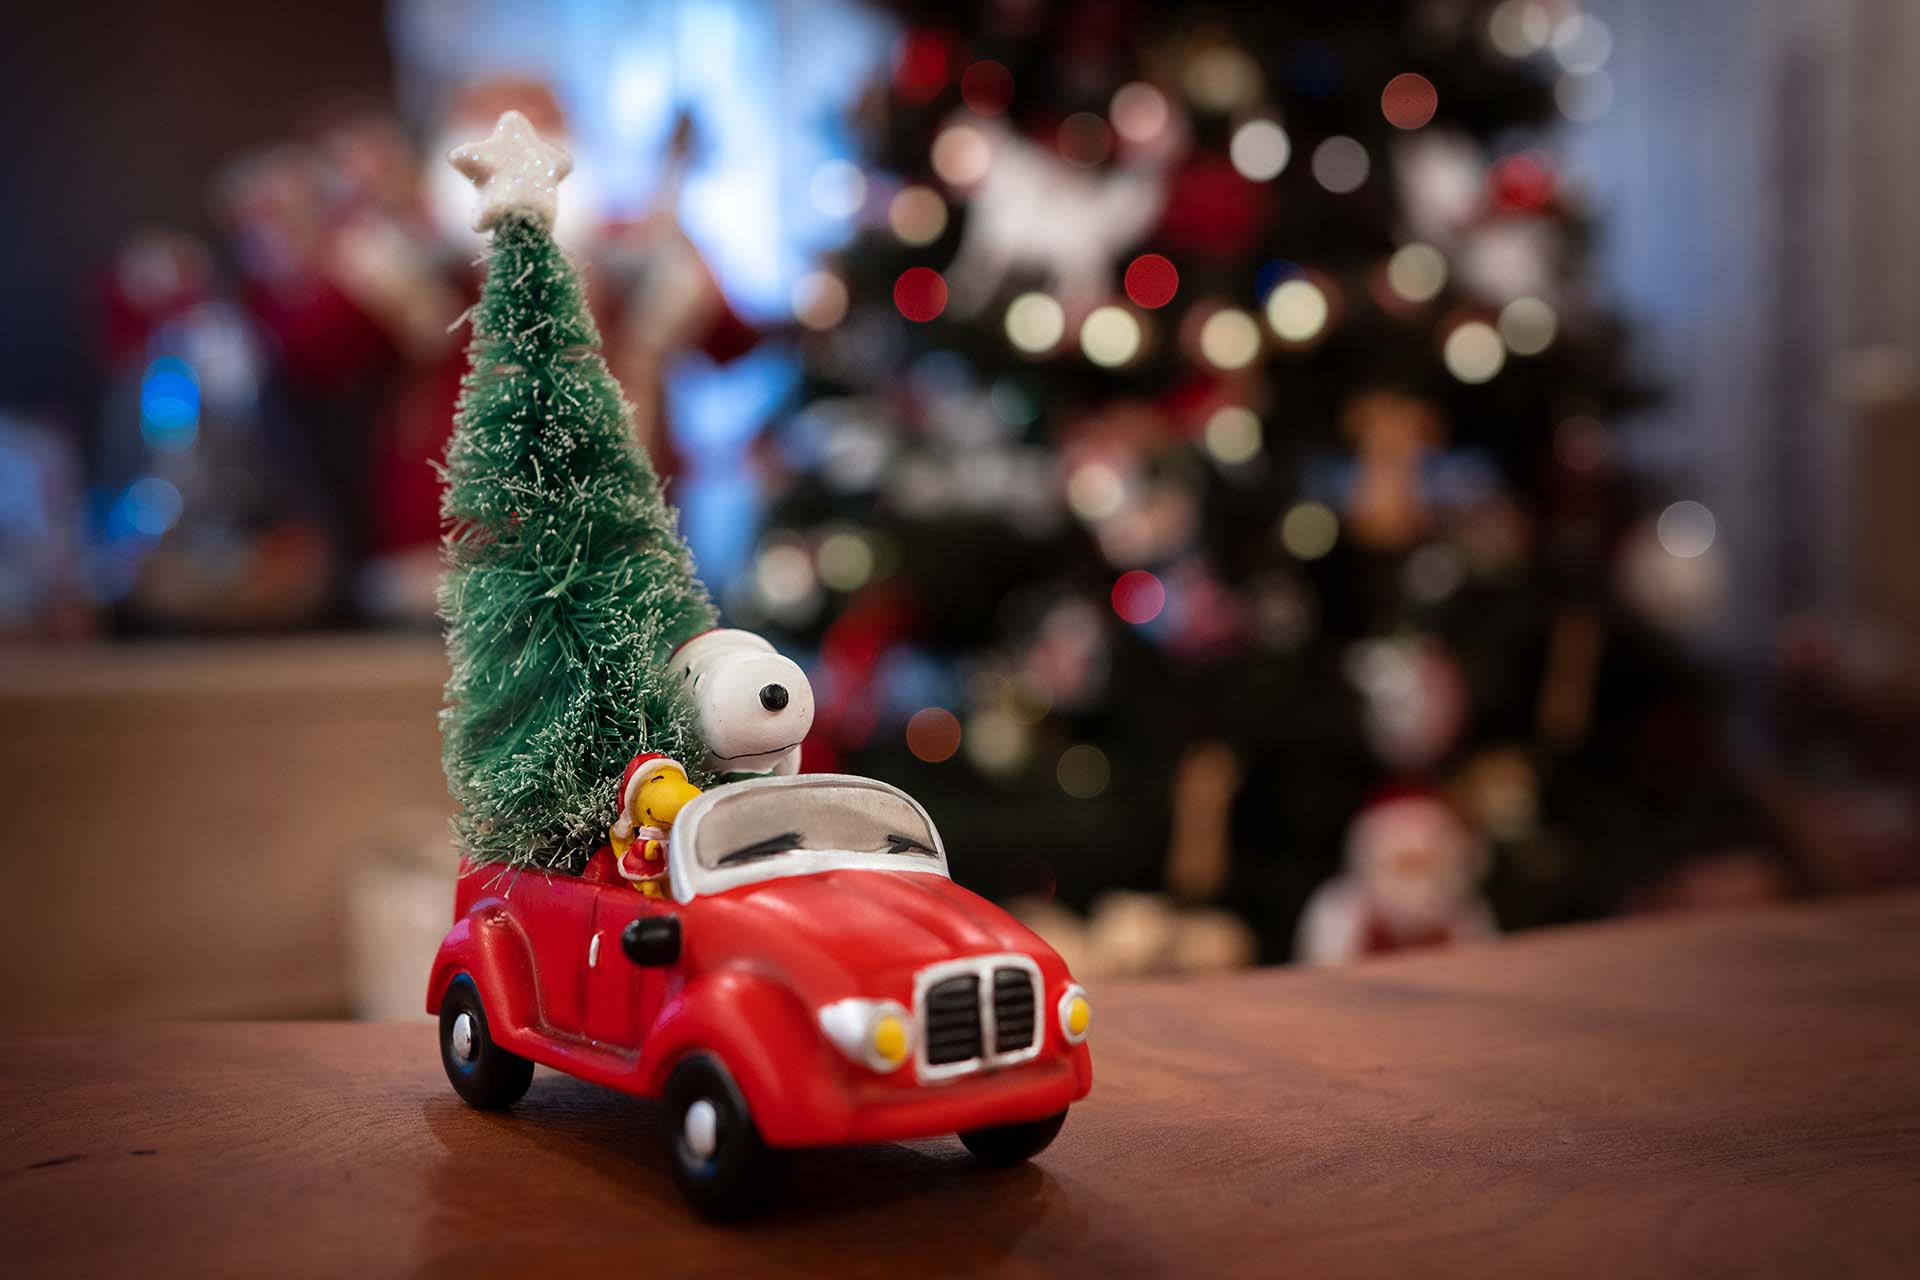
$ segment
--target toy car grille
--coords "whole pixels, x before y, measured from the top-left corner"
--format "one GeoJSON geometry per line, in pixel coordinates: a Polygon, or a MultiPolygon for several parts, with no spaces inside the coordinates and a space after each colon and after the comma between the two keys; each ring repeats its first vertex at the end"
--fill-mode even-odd
{"type": "Polygon", "coordinates": [[[1035,996],[1032,978],[1025,970],[1016,968],[998,968],[993,973],[994,1044],[995,1054],[1007,1054],[1026,1049],[1034,1041],[1035,1021],[1035,996]]]}
{"type": "Polygon", "coordinates": [[[933,1065],[956,1063],[980,1057],[982,1052],[982,1031],[979,1000],[980,978],[974,974],[965,974],[938,983],[928,988],[925,999],[926,1041],[926,1061],[933,1065]]]}

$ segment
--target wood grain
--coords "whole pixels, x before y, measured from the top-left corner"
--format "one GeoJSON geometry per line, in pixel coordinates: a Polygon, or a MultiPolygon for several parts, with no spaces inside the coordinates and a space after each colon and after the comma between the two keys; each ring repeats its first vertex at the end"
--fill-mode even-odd
{"type": "Polygon", "coordinates": [[[429,1026],[314,1024],[157,1025],[5,1036],[0,1053],[0,1274],[21,1275],[596,1275],[729,1274],[776,1267],[804,1274],[1603,1275],[1911,1275],[1920,1251],[1920,894],[1723,917],[1617,924],[1324,973],[1276,971],[1198,981],[1120,983],[1096,992],[1096,1085],[1054,1146],[1029,1168],[985,1172],[949,1140],[799,1155],[781,1208],[746,1228],[712,1229],[684,1211],[664,1169],[652,1107],[544,1072],[523,1105],[498,1116],[467,1111],[444,1084],[429,1026]]]}

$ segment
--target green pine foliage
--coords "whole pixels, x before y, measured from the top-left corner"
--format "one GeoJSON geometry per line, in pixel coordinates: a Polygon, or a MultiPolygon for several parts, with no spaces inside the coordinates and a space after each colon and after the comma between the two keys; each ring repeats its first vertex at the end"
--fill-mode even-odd
{"type": "Polygon", "coordinates": [[[462,851],[478,861],[578,870],[599,844],[615,812],[615,788],[626,761],[639,749],[662,751],[696,769],[701,756],[691,708],[665,661],[674,643],[713,625],[715,614],[649,459],[633,438],[631,411],[603,358],[580,278],[540,221],[515,213],[497,225],[481,299],[472,313],[469,358],[444,471],[445,573],[440,596],[452,667],[442,719],[444,769],[459,810],[454,829],[462,851]]]}

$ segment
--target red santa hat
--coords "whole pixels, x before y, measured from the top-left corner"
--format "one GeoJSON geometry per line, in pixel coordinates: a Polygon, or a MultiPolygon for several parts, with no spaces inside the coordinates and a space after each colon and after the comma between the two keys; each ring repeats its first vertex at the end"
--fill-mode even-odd
{"type": "Polygon", "coordinates": [[[661,753],[643,752],[635,755],[625,768],[619,792],[619,811],[613,827],[614,833],[623,839],[631,837],[634,830],[631,817],[631,806],[640,786],[649,779],[669,769],[685,774],[685,769],[680,763],[661,753]]]}

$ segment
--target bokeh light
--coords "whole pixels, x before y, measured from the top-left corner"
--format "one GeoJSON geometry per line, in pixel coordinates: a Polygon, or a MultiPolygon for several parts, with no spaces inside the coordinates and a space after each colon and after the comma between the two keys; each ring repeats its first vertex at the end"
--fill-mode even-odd
{"type": "Polygon", "coordinates": [[[1063,308],[1053,297],[1039,292],[1028,292],[1018,296],[1008,305],[1004,323],[1008,339],[1018,350],[1030,354],[1043,354],[1054,350],[1064,337],[1066,321],[1063,308]]]}
{"type": "Polygon", "coordinates": [[[1699,501],[1683,500],[1671,504],[1663,510],[1657,521],[1656,534],[1662,548],[1678,559],[1693,559],[1705,554],[1714,544],[1718,526],[1710,510],[1699,501]]]}
{"type": "Polygon", "coordinates": [[[1283,547],[1300,561],[1318,560],[1332,550],[1338,538],[1339,525],[1337,517],[1331,508],[1317,501],[1304,501],[1294,505],[1285,513],[1280,526],[1280,537],[1283,547]]]}
{"type": "Polygon", "coordinates": [[[1556,459],[1570,471],[1581,473],[1596,471],[1604,464],[1610,451],[1610,443],[1604,425],[1598,420],[1588,415],[1576,415],[1561,422],[1555,430],[1554,451],[1556,459]]]}
{"type": "Polygon", "coordinates": [[[1438,100],[1436,88],[1426,77],[1412,72],[1406,72],[1392,77],[1383,91],[1381,102],[1382,111],[1389,123],[1399,129],[1416,130],[1431,121],[1437,110],[1438,100]]]}
{"type": "Polygon", "coordinates": [[[1538,355],[1551,345],[1557,333],[1557,315],[1549,304],[1539,298],[1521,297],[1507,304],[1500,313],[1497,324],[1499,335],[1508,349],[1520,356],[1538,355]]]}
{"type": "Polygon", "coordinates": [[[1599,71],[1605,64],[1612,53],[1613,41],[1611,31],[1601,19],[1586,13],[1573,13],[1553,29],[1551,44],[1554,57],[1566,71],[1576,74],[1588,74],[1599,71]]]}
{"type": "Polygon", "coordinates": [[[844,320],[849,304],[849,296],[844,282],[831,271],[815,270],[804,275],[796,282],[791,294],[791,308],[797,320],[805,327],[815,330],[829,330],[844,320]]]}
{"type": "Polygon", "coordinates": [[[1553,172],[1543,159],[1529,153],[1518,153],[1503,157],[1493,165],[1489,175],[1490,198],[1499,209],[1511,212],[1528,212],[1540,210],[1550,201],[1554,193],[1555,181],[1553,172]]]}
{"type": "Polygon", "coordinates": [[[119,505],[129,524],[137,533],[156,538],[166,533],[175,523],[183,511],[184,501],[179,489],[169,480],[156,476],[144,476],[134,481],[126,490],[119,505]]]}
{"type": "Polygon", "coordinates": [[[1189,98],[1204,110],[1225,114],[1252,104],[1264,90],[1264,79],[1257,61],[1243,49],[1233,45],[1219,44],[1202,48],[1188,59],[1182,74],[1182,86],[1189,98]]]}
{"type": "Polygon", "coordinates": [[[1127,267],[1124,277],[1124,288],[1130,300],[1143,308],[1156,309],[1169,303],[1177,293],[1179,278],[1174,264],[1162,255],[1149,253],[1138,256],[1127,267]]]}
{"type": "Polygon", "coordinates": [[[815,169],[809,181],[809,193],[815,207],[828,217],[846,219],[858,214],[865,203],[868,187],[866,176],[857,166],[844,159],[826,161],[815,169]]]}
{"type": "Polygon", "coordinates": [[[1104,161],[1112,151],[1113,134],[1106,121],[1100,116],[1090,112],[1077,112],[1067,117],[1060,125],[1057,136],[1057,143],[1062,157],[1070,163],[1080,167],[1094,167],[1104,161]]]}
{"type": "Polygon", "coordinates": [[[1004,774],[1019,768],[1028,758],[1032,736],[1028,729],[1005,710],[990,707],[970,715],[964,730],[963,743],[968,761],[984,772],[1004,774]]]}
{"type": "Polygon", "coordinates": [[[1210,363],[1223,370],[1232,371],[1247,367],[1259,353],[1261,342],[1259,327],[1251,315],[1237,308],[1223,308],[1207,318],[1200,329],[1199,342],[1202,355],[1210,363]]]}
{"type": "Polygon", "coordinates": [[[965,123],[948,126],[936,136],[930,152],[930,161],[935,173],[945,182],[956,188],[968,188],[984,178],[991,163],[991,146],[978,128],[965,123]]]}
{"type": "Polygon", "coordinates": [[[1057,782],[1066,794],[1075,799],[1092,799],[1104,792],[1111,781],[1111,766],[1106,754],[1096,747],[1085,743],[1072,745],[1060,755],[1056,770],[1057,782]]]}
{"type": "Polygon", "coordinates": [[[1584,74],[1566,73],[1555,82],[1554,93],[1556,106],[1568,120],[1578,123],[1592,123],[1602,118],[1611,106],[1614,96],[1614,87],[1611,78],[1603,70],[1584,74]]]}
{"type": "Polygon", "coordinates": [[[1277,336],[1287,343],[1301,344],[1313,341],[1325,328],[1330,312],[1328,300],[1321,288],[1310,280],[1297,277],[1283,282],[1269,294],[1265,309],[1269,325],[1277,336]]]}
{"type": "Polygon", "coordinates": [[[1263,442],[1263,430],[1259,417],[1243,405],[1227,405],[1215,410],[1209,417],[1203,430],[1203,442],[1210,455],[1223,464],[1236,465],[1249,461],[1260,452],[1263,442]]]}
{"type": "Polygon", "coordinates": [[[945,200],[931,188],[921,185],[910,185],[899,191],[889,203],[888,214],[889,226],[897,237],[907,245],[919,247],[933,243],[944,233],[949,218],[945,200]]]}
{"type": "Polygon", "coordinates": [[[1269,181],[1283,172],[1291,156],[1291,142],[1285,130],[1274,120],[1261,118],[1248,121],[1234,131],[1229,144],[1229,156],[1234,167],[1243,177],[1256,182],[1269,181]]]}
{"type": "Polygon", "coordinates": [[[192,448],[198,436],[201,396],[199,382],[192,366],[177,357],[162,357],[153,361],[143,373],[140,390],[142,439],[154,450],[165,453],[182,453],[192,448]]]}
{"type": "Polygon", "coordinates": [[[1411,303],[1426,303],[1437,297],[1445,286],[1448,276],[1447,262],[1443,254],[1433,246],[1422,243],[1413,243],[1400,247],[1389,259],[1387,270],[1388,283],[1395,293],[1411,303]]]}
{"type": "Polygon", "coordinates": [[[971,64],[963,74],[961,82],[961,96],[968,108],[984,117],[1003,113],[1011,103],[1014,91],[1014,82],[1010,71],[1000,62],[984,60],[971,64]]]}
{"type": "Polygon", "coordinates": [[[1489,14],[1488,29],[1489,41],[1497,51],[1512,59],[1526,58],[1544,49],[1553,33],[1552,17],[1540,0],[1504,0],[1489,14]]]}
{"type": "Polygon", "coordinates": [[[1449,372],[1460,381],[1470,384],[1485,383],[1497,375],[1504,366],[1506,353],[1504,343],[1495,328],[1477,319],[1458,324],[1448,335],[1443,346],[1443,360],[1449,372]]]}
{"type": "Polygon", "coordinates": [[[906,723],[905,738],[909,751],[917,758],[928,763],[941,763],[951,758],[960,748],[962,737],[960,721],[951,711],[940,707],[926,707],[914,713],[906,723]]]}
{"type": "Polygon", "coordinates": [[[1170,107],[1164,94],[1152,85],[1136,81],[1121,86],[1115,93],[1110,103],[1109,118],[1116,134],[1126,142],[1136,145],[1152,143],[1164,133],[1170,120],[1170,107]]]}
{"type": "Polygon", "coordinates": [[[1151,622],[1161,614],[1165,607],[1167,596],[1165,586],[1157,576],[1144,570],[1132,570],[1121,575],[1115,582],[1111,591],[1111,600],[1114,611],[1124,621],[1137,625],[1151,622]]]}
{"type": "Polygon", "coordinates": [[[896,307],[902,316],[913,322],[928,322],[938,317],[945,309],[948,299],[948,287],[943,277],[935,270],[925,267],[912,267],[903,272],[896,281],[893,294],[896,307]]]}
{"type": "Polygon", "coordinates": [[[1088,523],[1097,523],[1118,514],[1124,504],[1126,493],[1125,483],[1118,471],[1104,462],[1090,461],[1076,466],[1068,476],[1066,491],[1068,505],[1079,518],[1088,523]]]}
{"type": "Polygon", "coordinates": [[[1084,353],[1091,362],[1111,369],[1126,364],[1139,352],[1143,336],[1139,322],[1131,312],[1117,305],[1106,305],[1097,308],[1088,315],[1081,328],[1080,344],[1084,353]]]}
{"type": "Polygon", "coordinates": [[[1345,194],[1356,190],[1365,183],[1370,171],[1370,159],[1364,146],[1355,139],[1344,135],[1335,135],[1324,140],[1315,148],[1311,164],[1313,175],[1323,188],[1335,194],[1345,194]]]}
{"type": "Polygon", "coordinates": [[[842,592],[852,592],[865,585],[873,575],[875,559],[871,545],[863,535],[853,529],[837,529],[822,538],[815,552],[816,569],[821,582],[831,589],[842,592]]]}

